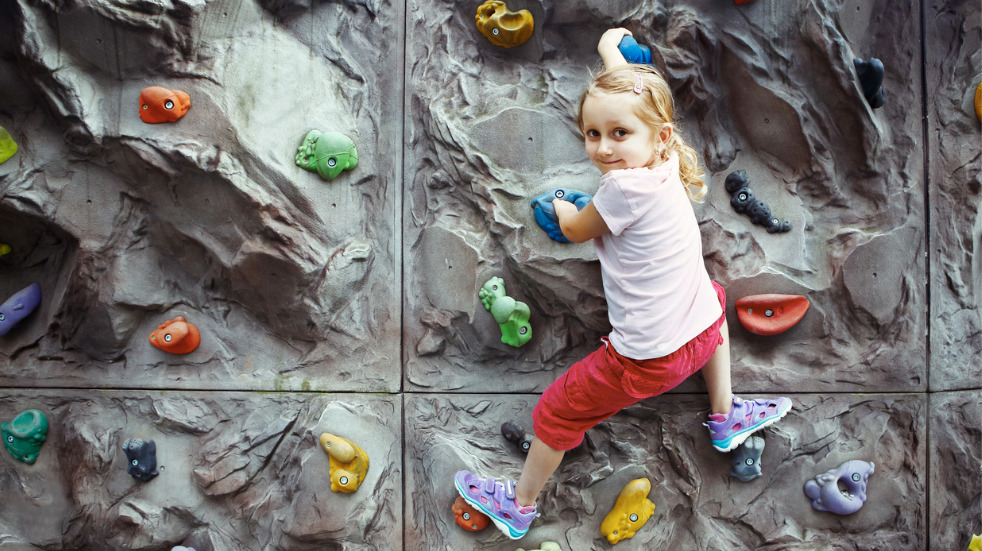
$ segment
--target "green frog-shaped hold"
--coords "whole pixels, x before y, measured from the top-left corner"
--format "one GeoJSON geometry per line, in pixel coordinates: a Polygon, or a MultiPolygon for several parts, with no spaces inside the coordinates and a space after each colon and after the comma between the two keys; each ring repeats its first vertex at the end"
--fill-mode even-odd
{"type": "Polygon", "coordinates": [[[24,410],[9,423],[0,423],[0,434],[2,434],[3,442],[8,451],[18,460],[30,464],[35,462],[40,452],[41,446],[46,440],[48,428],[48,420],[41,411],[34,409],[24,410]]]}
{"type": "Polygon", "coordinates": [[[343,134],[336,132],[321,132],[317,130],[311,130],[304,139],[302,144],[298,147],[295,162],[298,166],[309,171],[316,172],[325,180],[331,180],[337,177],[343,170],[356,168],[358,161],[357,151],[353,141],[343,134]]]}
{"type": "Polygon", "coordinates": [[[502,336],[502,342],[514,347],[519,347],[525,344],[531,339],[532,333],[529,321],[530,317],[530,308],[524,303],[516,300],[506,295],[503,279],[499,277],[493,277],[485,283],[479,292],[479,296],[484,306],[492,315],[501,328],[502,336]]]}

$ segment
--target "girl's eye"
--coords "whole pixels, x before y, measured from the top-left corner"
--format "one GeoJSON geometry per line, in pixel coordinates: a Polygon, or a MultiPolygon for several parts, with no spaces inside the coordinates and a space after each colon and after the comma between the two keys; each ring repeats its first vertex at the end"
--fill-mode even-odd
{"type": "Polygon", "coordinates": [[[599,133],[595,130],[588,130],[587,132],[587,136],[592,138],[600,136],[599,135],[599,133]]]}
{"type": "Polygon", "coordinates": [[[623,129],[618,129],[613,133],[618,137],[623,137],[627,135],[627,131],[623,129]]]}

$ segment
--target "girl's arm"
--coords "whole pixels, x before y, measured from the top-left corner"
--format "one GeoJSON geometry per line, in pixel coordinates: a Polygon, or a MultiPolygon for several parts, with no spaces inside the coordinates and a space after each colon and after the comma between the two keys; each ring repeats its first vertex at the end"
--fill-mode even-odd
{"type": "Polygon", "coordinates": [[[562,233],[570,242],[581,243],[602,235],[609,232],[607,225],[591,201],[581,210],[577,210],[575,205],[562,199],[554,199],[553,203],[562,233]]]}
{"type": "Polygon", "coordinates": [[[613,28],[606,31],[602,36],[598,44],[598,51],[603,61],[606,68],[610,69],[617,66],[627,64],[627,61],[621,53],[618,47],[624,36],[634,36],[629,30],[622,28],[613,28]]]}

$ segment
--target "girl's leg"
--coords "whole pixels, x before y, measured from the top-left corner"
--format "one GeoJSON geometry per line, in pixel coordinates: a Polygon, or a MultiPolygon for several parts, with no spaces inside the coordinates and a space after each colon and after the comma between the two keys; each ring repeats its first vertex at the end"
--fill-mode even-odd
{"type": "Polygon", "coordinates": [[[558,467],[566,451],[553,449],[536,438],[532,443],[523,468],[521,476],[515,488],[516,500],[520,507],[525,507],[534,505],[538,496],[545,484],[558,467]]]}
{"type": "Polygon", "coordinates": [[[706,382],[713,414],[727,415],[731,408],[733,397],[731,390],[730,367],[730,348],[727,324],[725,320],[719,330],[724,342],[719,346],[701,371],[706,382]]]}

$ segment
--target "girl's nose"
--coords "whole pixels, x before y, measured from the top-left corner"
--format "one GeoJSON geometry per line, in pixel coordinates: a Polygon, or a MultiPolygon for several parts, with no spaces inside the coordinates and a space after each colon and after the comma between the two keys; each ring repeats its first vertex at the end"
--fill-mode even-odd
{"type": "Polygon", "coordinates": [[[599,143],[598,150],[598,155],[603,156],[607,156],[612,153],[612,149],[609,142],[603,138],[599,143]]]}

